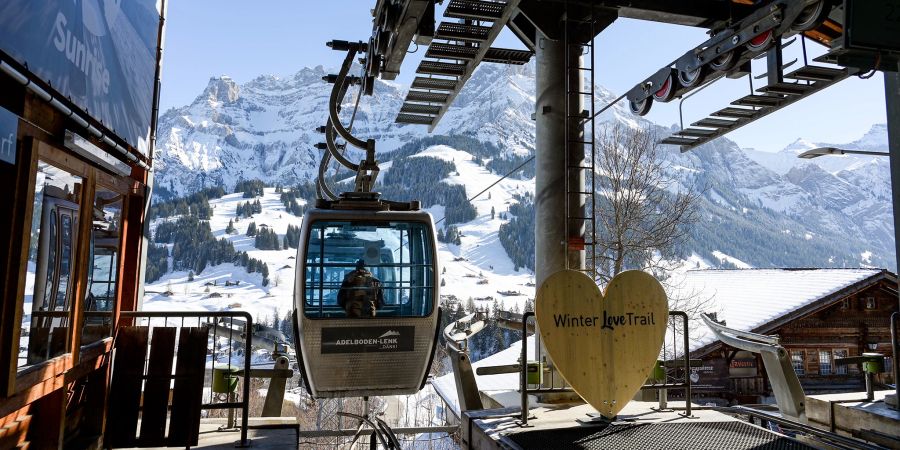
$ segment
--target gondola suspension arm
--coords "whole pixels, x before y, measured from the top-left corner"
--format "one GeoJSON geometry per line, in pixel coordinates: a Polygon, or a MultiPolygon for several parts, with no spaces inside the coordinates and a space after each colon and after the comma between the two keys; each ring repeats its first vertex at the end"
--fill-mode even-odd
{"type": "Polygon", "coordinates": [[[329,100],[329,118],[325,128],[326,138],[326,147],[333,157],[346,167],[357,172],[355,183],[355,191],[366,193],[371,191],[376,180],[379,170],[375,156],[375,139],[369,139],[365,141],[355,137],[340,121],[339,115],[340,103],[347,89],[348,83],[347,76],[354,57],[358,52],[367,50],[367,44],[360,42],[354,43],[336,40],[328,43],[329,47],[336,50],[347,50],[347,55],[335,80],[335,84],[329,100]],[[335,143],[335,133],[349,144],[365,150],[366,158],[358,164],[352,163],[339,152],[335,143]]]}

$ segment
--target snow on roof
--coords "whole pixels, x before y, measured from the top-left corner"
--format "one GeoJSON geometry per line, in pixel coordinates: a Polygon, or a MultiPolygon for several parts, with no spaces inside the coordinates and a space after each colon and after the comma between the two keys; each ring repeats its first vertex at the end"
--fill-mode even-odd
{"type": "MultiPolygon", "coordinates": [[[[694,270],[675,275],[669,280],[668,291],[671,309],[679,309],[679,303],[709,302],[700,312],[715,312],[719,321],[725,320],[728,327],[744,331],[751,331],[772,321],[859,282],[882,273],[882,269],[739,269],[735,270],[694,270]]],[[[692,339],[691,350],[697,350],[715,341],[714,336],[698,317],[690,323],[692,339]]]]}
{"type": "MultiPolygon", "coordinates": [[[[475,375],[478,390],[484,392],[517,390],[520,382],[520,374],[516,372],[496,375],[475,375]]],[[[460,418],[460,408],[454,375],[452,372],[436,378],[431,382],[436,391],[453,411],[460,418]]],[[[472,364],[473,371],[480,367],[506,365],[518,363],[521,353],[521,340],[513,343],[506,349],[472,364]]],[[[529,357],[533,359],[533,351],[535,343],[534,336],[529,336],[527,342],[529,357]]],[[[519,405],[519,393],[515,394],[515,406],[519,405]]],[[[511,404],[504,404],[504,406],[514,406],[511,404]]],[[[534,402],[533,397],[530,402],[534,402]]]]}

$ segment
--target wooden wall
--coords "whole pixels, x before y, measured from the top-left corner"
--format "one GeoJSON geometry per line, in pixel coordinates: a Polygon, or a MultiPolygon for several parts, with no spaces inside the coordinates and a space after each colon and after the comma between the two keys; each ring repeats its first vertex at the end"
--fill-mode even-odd
{"type": "MultiPolygon", "coordinates": [[[[0,371],[0,449],[13,448],[27,441],[30,449],[84,448],[99,447],[105,423],[105,397],[108,385],[111,337],[87,347],[80,347],[82,316],[81,306],[87,284],[91,220],[82,220],[78,232],[79,245],[73,281],[76,294],[69,318],[69,337],[65,354],[21,371],[17,370],[25,278],[24,274],[30,237],[31,205],[34,189],[36,164],[38,153],[84,168],[85,198],[83,217],[90,217],[94,183],[99,178],[124,187],[122,238],[117,270],[119,274],[114,313],[133,309],[138,303],[138,275],[142,269],[141,252],[147,172],[135,167],[128,178],[105,173],[93,163],[64,148],[64,134],[67,129],[87,135],[79,126],[60,114],[45,101],[32,95],[16,82],[0,73],[0,106],[19,116],[17,140],[17,160],[15,165],[0,162],[0,189],[4,194],[4,201],[0,202],[0,235],[12,237],[0,244],[0,307],[3,313],[0,322],[0,357],[5,370],[0,371]]],[[[100,148],[107,147],[102,141],[92,140],[100,148]]]]}

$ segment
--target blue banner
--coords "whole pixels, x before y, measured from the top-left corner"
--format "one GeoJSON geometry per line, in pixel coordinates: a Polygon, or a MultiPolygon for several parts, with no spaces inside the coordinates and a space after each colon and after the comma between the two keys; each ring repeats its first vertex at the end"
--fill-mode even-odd
{"type": "Polygon", "coordinates": [[[0,161],[14,165],[16,161],[16,153],[17,151],[16,142],[18,122],[18,117],[14,114],[1,107],[0,108],[0,161]]]}
{"type": "Polygon", "coordinates": [[[117,135],[146,155],[148,150],[153,102],[157,42],[160,17],[156,0],[3,0],[0,4],[0,49],[23,65],[36,76],[50,84],[59,94],[68,98],[117,135]]]}

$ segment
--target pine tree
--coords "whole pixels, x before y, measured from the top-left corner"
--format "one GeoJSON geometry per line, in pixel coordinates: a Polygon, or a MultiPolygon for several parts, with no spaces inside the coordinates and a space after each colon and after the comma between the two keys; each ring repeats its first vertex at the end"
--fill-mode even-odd
{"type": "Polygon", "coordinates": [[[227,234],[232,234],[236,232],[233,222],[234,221],[230,219],[228,225],[225,230],[227,234]]]}
{"type": "Polygon", "coordinates": [[[188,276],[187,281],[192,282],[193,282],[195,278],[195,274],[194,274],[193,270],[190,270],[188,276]]]}
{"type": "Polygon", "coordinates": [[[279,329],[285,336],[289,343],[293,343],[294,338],[293,335],[293,327],[292,314],[289,313],[282,319],[281,326],[279,329]]]}
{"type": "Polygon", "coordinates": [[[280,329],[281,325],[281,320],[279,310],[276,308],[274,312],[274,315],[271,327],[275,329],[280,329]]]}
{"type": "Polygon", "coordinates": [[[495,217],[495,209],[492,205],[491,210],[491,219],[493,220],[495,217]]]}
{"type": "Polygon", "coordinates": [[[524,307],[524,312],[533,312],[534,310],[534,300],[530,298],[526,300],[524,307]]]}

